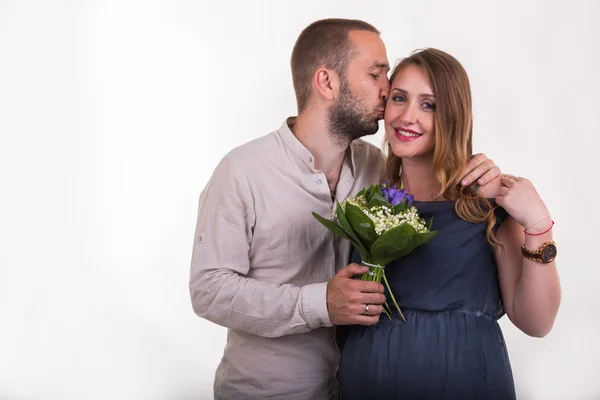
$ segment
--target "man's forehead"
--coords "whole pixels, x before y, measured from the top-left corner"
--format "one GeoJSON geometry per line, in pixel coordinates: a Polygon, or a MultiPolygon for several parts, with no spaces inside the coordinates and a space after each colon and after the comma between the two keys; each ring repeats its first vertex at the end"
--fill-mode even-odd
{"type": "Polygon", "coordinates": [[[380,73],[385,73],[389,72],[390,68],[389,64],[385,56],[381,57],[366,57],[359,55],[354,59],[355,64],[361,69],[367,69],[370,71],[380,73]]]}
{"type": "Polygon", "coordinates": [[[365,67],[372,69],[381,69],[389,71],[389,63],[387,57],[385,46],[379,35],[373,32],[365,31],[355,31],[350,33],[356,54],[355,61],[357,61],[365,67]]]}

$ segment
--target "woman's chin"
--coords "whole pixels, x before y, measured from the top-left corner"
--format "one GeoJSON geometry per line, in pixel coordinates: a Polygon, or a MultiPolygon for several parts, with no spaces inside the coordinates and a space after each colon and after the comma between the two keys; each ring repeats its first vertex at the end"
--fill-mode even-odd
{"type": "Polygon", "coordinates": [[[418,156],[418,152],[413,149],[407,148],[410,147],[402,143],[396,143],[396,144],[392,146],[392,152],[396,157],[401,158],[412,158],[418,156]]]}

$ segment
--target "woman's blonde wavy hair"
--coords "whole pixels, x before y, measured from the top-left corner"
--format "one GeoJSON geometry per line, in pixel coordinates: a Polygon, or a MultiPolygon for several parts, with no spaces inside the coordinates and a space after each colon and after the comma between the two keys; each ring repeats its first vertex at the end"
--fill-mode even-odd
{"type": "MultiPolygon", "coordinates": [[[[436,100],[436,110],[434,114],[434,126],[435,138],[434,161],[435,176],[441,187],[437,200],[450,200],[455,202],[455,209],[459,217],[467,222],[480,223],[487,221],[486,237],[490,244],[498,244],[493,231],[496,221],[495,208],[489,200],[477,194],[471,189],[455,183],[459,180],[472,154],[472,133],[473,121],[470,83],[465,69],[454,57],[440,50],[429,48],[416,51],[396,65],[390,77],[391,83],[402,68],[411,65],[421,68],[430,81],[436,100]]],[[[384,180],[395,184],[399,183],[402,160],[394,155],[386,140],[387,156],[387,163],[384,180]]]]}

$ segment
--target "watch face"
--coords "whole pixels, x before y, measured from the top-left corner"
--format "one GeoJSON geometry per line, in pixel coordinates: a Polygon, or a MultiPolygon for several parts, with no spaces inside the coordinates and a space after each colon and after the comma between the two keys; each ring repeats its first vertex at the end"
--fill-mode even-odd
{"type": "Polygon", "coordinates": [[[548,244],[544,249],[542,253],[542,257],[545,263],[546,262],[550,262],[556,257],[557,253],[557,249],[555,245],[551,244],[548,244]]]}

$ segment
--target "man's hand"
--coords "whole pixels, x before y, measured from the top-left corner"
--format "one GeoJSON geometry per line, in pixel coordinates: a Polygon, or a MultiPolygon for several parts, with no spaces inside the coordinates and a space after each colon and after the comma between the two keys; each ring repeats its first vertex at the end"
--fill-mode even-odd
{"type": "Polygon", "coordinates": [[[352,324],[365,325],[373,325],[378,322],[380,314],[383,310],[382,304],[385,302],[384,289],[382,284],[370,281],[365,281],[352,279],[353,276],[362,274],[368,272],[368,267],[353,263],[341,269],[327,285],[327,305],[331,322],[336,325],[348,325],[352,324]],[[368,313],[365,315],[368,306],[368,313]]]}
{"type": "Polygon", "coordinates": [[[480,187],[500,177],[501,173],[500,169],[495,164],[492,160],[489,160],[485,154],[480,153],[473,156],[469,161],[464,171],[463,177],[460,182],[462,186],[467,186],[476,181],[480,187]]]}

